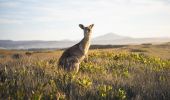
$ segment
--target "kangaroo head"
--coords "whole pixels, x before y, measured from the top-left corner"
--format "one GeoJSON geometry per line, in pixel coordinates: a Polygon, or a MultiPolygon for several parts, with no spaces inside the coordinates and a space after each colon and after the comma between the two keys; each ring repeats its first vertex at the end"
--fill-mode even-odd
{"type": "Polygon", "coordinates": [[[79,26],[82,30],[83,28],[84,33],[84,37],[87,37],[91,35],[93,26],[95,25],[93,24],[92,24],[86,27],[83,26],[85,25],[79,24],[79,26]]]}

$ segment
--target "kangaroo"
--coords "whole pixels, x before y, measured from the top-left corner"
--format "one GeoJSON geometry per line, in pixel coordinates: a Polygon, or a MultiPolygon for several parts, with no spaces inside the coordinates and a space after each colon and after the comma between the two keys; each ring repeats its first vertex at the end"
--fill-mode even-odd
{"type": "Polygon", "coordinates": [[[68,71],[74,71],[76,74],[79,70],[79,66],[80,64],[84,59],[86,56],[87,58],[87,54],[90,46],[91,35],[92,33],[92,29],[94,25],[95,24],[92,24],[86,27],[83,26],[85,25],[79,24],[79,26],[82,30],[83,28],[84,33],[84,37],[80,42],[69,48],[65,50],[59,60],[59,61],[58,65],[62,67],[68,71]]]}

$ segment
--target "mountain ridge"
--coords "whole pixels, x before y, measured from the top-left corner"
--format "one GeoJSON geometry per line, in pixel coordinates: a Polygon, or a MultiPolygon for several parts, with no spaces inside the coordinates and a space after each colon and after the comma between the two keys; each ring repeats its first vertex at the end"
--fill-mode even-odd
{"type": "Polygon", "coordinates": [[[93,40],[101,40],[110,39],[114,40],[127,38],[131,38],[132,37],[122,36],[111,32],[106,34],[93,38],[95,39],[93,40]]]}
{"type": "Polygon", "coordinates": [[[168,42],[170,41],[170,37],[159,37],[161,38],[157,37],[155,37],[151,38],[153,37],[143,38],[134,38],[126,36],[123,36],[112,33],[110,33],[97,37],[97,40],[96,38],[93,40],[92,41],[93,44],[109,45],[120,45],[131,44],[135,44],[150,43],[168,42]],[[108,37],[110,38],[107,38],[108,37]]]}
{"type": "MultiPolygon", "coordinates": [[[[36,40],[17,41],[9,40],[0,40],[0,48],[7,49],[22,49],[39,48],[66,48],[71,46],[77,43],[78,41],[65,40],[57,41],[52,41],[36,40]]],[[[94,38],[92,40],[92,45],[121,45],[134,44],[151,43],[157,43],[170,42],[170,37],[164,38],[135,38],[124,36],[119,35],[110,32],[110,33],[105,34],[94,38]]]]}

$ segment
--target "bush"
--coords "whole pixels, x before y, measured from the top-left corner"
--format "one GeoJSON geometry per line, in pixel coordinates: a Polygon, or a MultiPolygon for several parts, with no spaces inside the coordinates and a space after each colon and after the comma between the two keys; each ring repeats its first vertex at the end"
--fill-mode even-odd
{"type": "Polygon", "coordinates": [[[19,59],[23,57],[21,54],[14,54],[13,53],[12,58],[17,59],[19,59]]]}
{"type": "Polygon", "coordinates": [[[30,52],[25,52],[25,55],[30,56],[33,54],[30,52]]]}

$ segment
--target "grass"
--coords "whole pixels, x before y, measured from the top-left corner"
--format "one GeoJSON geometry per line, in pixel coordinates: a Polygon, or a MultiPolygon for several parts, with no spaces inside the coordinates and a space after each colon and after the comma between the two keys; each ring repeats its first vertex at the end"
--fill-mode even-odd
{"type": "MultiPolygon", "coordinates": [[[[168,100],[170,97],[170,61],[168,57],[154,52],[158,50],[154,50],[151,54],[149,52],[154,48],[162,50],[156,46],[150,45],[154,47],[146,48],[142,48],[142,45],[138,46],[129,46],[127,49],[120,48],[112,49],[98,49],[90,50],[89,54],[89,58],[88,62],[82,62],[79,72],[76,75],[58,68],[57,63],[62,51],[40,52],[31,52],[31,54],[26,51],[7,51],[0,52],[1,56],[3,54],[7,57],[0,58],[0,99],[18,100],[29,99],[38,100],[42,100],[46,99],[53,100],[57,99],[58,100],[168,100]],[[22,55],[18,58],[12,57],[17,54],[22,55]],[[145,50],[147,52],[138,52],[141,50],[145,50]],[[136,52],[131,52],[131,50],[138,51],[136,52]],[[135,47],[138,49],[133,49],[135,47]]],[[[161,51],[159,52],[162,54],[162,52],[167,54],[167,52],[161,51]]]]}

